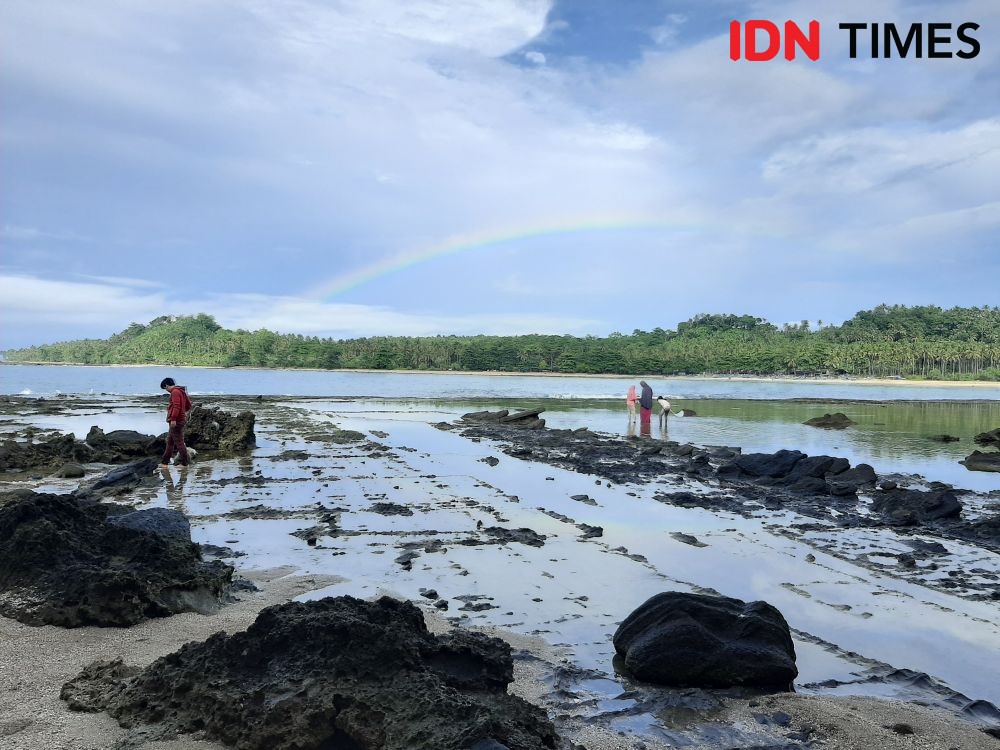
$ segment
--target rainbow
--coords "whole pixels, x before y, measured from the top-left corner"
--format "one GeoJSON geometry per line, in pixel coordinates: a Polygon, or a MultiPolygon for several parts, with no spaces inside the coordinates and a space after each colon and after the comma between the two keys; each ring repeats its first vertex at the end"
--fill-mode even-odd
{"type": "Polygon", "coordinates": [[[640,218],[618,219],[611,220],[541,224],[513,231],[508,230],[454,235],[436,244],[395,254],[373,263],[333,277],[307,290],[304,294],[306,298],[323,301],[352,290],[371,282],[437,259],[472,251],[485,250],[512,243],[533,239],[590,234],[636,232],[673,232],[700,231],[703,227],[689,223],[640,218]]]}

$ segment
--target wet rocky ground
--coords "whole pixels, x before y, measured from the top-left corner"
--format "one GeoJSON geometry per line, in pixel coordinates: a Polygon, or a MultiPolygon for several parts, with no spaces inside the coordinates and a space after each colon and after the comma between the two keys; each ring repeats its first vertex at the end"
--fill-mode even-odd
{"type": "MultiPolygon", "coordinates": [[[[825,482],[825,492],[802,492],[785,478],[719,469],[741,459],[737,450],[608,437],[580,431],[527,430],[460,422],[458,413],[341,413],[336,399],[216,399],[213,404],[232,411],[253,410],[257,418],[257,448],[240,456],[198,459],[187,473],[154,474],[112,499],[134,508],[170,507],[186,514],[203,554],[240,568],[290,566],[303,574],[338,575],[344,581],[299,597],[394,595],[412,601],[430,616],[470,630],[506,634],[514,643],[513,672],[532,675],[511,689],[544,708],[565,740],[586,747],[818,747],[830,731],[767,697],[748,692],[657,688],[635,681],[616,664],[612,636],[624,617],[649,596],[667,590],[719,593],[773,603],[791,624],[799,670],[795,688],[801,697],[878,696],[936,707],[986,730],[1000,725],[995,678],[1000,662],[996,590],[1000,565],[990,520],[999,498],[934,487],[913,478],[854,475],[807,477],[825,482]],[[876,494],[951,493],[961,506],[957,518],[947,498],[938,497],[940,517],[919,513],[926,502],[902,503],[912,518],[875,510],[876,494]]],[[[13,399],[0,406],[0,432],[17,441],[46,439],[71,430],[83,438],[92,426],[152,433],[161,417],[159,399],[13,399]]],[[[106,463],[83,462],[84,477],[59,477],[62,467],[53,463],[3,474],[4,486],[65,495],[114,468],[106,463]]]]}

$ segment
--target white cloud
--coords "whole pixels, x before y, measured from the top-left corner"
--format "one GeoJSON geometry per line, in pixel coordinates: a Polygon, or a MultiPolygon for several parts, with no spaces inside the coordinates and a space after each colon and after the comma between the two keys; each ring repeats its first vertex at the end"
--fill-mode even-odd
{"type": "Polygon", "coordinates": [[[4,273],[0,275],[0,312],[5,322],[4,330],[5,346],[38,343],[19,333],[13,345],[14,333],[24,326],[57,324],[66,333],[62,338],[87,335],[105,336],[124,328],[131,322],[144,322],[164,314],[211,313],[224,327],[253,330],[264,328],[280,332],[347,338],[358,336],[464,334],[583,333],[602,323],[590,318],[536,314],[527,312],[492,315],[453,315],[428,312],[401,311],[385,306],[333,303],[276,295],[238,293],[209,295],[198,298],[178,298],[127,279],[85,282],[60,280],[4,273]]]}

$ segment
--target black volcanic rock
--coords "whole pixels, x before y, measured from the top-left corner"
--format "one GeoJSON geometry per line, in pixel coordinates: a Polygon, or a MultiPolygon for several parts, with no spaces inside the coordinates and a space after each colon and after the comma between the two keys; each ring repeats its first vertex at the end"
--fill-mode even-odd
{"type": "Polygon", "coordinates": [[[821,417],[815,417],[805,421],[805,425],[828,429],[844,429],[856,423],[844,414],[839,412],[831,414],[825,414],[821,417]]]}
{"type": "Polygon", "coordinates": [[[121,512],[122,507],[80,500],[72,496],[29,493],[0,507],[0,613],[30,625],[50,624],[71,627],[86,625],[128,626],[148,618],[163,617],[182,611],[210,611],[216,608],[230,583],[233,569],[219,561],[203,562],[197,545],[192,543],[189,536],[178,532],[179,520],[121,512]],[[172,533],[162,534],[150,529],[169,525],[172,533]],[[108,522],[117,513],[122,524],[108,522]]]}
{"type": "Polygon", "coordinates": [[[384,597],[372,603],[345,596],[305,602],[292,602],[266,608],[245,632],[216,634],[203,642],[189,643],[141,671],[113,662],[95,663],[64,687],[60,696],[76,710],[106,711],[123,726],[151,725],[145,731],[164,737],[197,731],[239,750],[465,750],[472,747],[500,747],[515,750],[544,750],[557,747],[558,738],[544,711],[506,692],[514,674],[510,647],[499,639],[461,629],[438,637],[427,632],[422,613],[413,604],[384,597]]]}
{"type": "Polygon", "coordinates": [[[977,434],[974,438],[974,442],[980,445],[988,447],[989,446],[1000,448],[1000,427],[993,430],[977,434]]]}
{"type": "Polygon", "coordinates": [[[800,460],[806,458],[805,454],[798,451],[780,450],[773,454],[763,453],[751,453],[738,456],[732,461],[732,465],[738,468],[740,473],[754,477],[779,478],[785,477],[793,470],[800,460]]]}
{"type": "Polygon", "coordinates": [[[951,490],[929,491],[896,489],[877,493],[872,504],[872,510],[880,514],[893,525],[916,525],[949,518],[959,518],[963,506],[951,490]]]}
{"type": "Polygon", "coordinates": [[[255,413],[248,411],[234,413],[215,408],[195,406],[190,413],[185,428],[185,443],[196,450],[229,455],[243,453],[256,446],[255,429],[255,413]]]}
{"type": "Polygon", "coordinates": [[[969,470],[975,471],[1000,472],[1000,452],[984,452],[976,450],[960,462],[969,470]]]}
{"type": "Polygon", "coordinates": [[[628,672],[640,680],[670,686],[716,688],[751,686],[787,690],[797,675],[794,648],[787,623],[777,609],[762,601],[748,603],[728,597],[678,592],[665,592],[650,598],[623,621],[614,635],[613,643],[628,672]]]}

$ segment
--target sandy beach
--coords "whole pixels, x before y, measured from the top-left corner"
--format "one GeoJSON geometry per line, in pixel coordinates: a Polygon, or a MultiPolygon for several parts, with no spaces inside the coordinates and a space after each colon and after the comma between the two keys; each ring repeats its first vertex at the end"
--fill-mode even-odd
{"type": "MultiPolygon", "coordinates": [[[[193,537],[261,587],[211,615],[188,613],[149,620],[128,628],[56,628],[0,619],[0,689],[13,698],[0,705],[0,748],[50,748],[222,748],[195,736],[168,740],[142,727],[123,729],[105,713],[72,713],[59,698],[60,688],[94,660],[117,658],[141,667],[191,641],[246,628],[264,606],[347,594],[365,599],[386,595],[415,602],[434,633],[459,628],[496,635],[511,644],[515,669],[510,691],[545,710],[568,748],[613,749],[796,747],[990,748],[998,741],[984,731],[996,721],[997,603],[990,598],[1000,572],[996,552],[963,531],[973,525],[896,530],[889,526],[851,526],[851,507],[802,499],[768,508],[769,492],[737,484],[723,491],[717,479],[691,472],[691,466],[714,470],[722,453],[677,458],[668,442],[578,437],[556,430],[510,433],[461,422],[456,413],[346,409],[347,403],[273,398],[223,401],[226,410],[253,409],[257,415],[257,448],[244,457],[196,461],[190,472],[157,474],[115,502],[179,510],[190,520],[193,537]],[[611,637],[621,619],[652,594],[667,591],[707,591],[769,602],[781,609],[792,628],[799,670],[794,694],[664,688],[636,681],[616,667],[611,637]],[[897,560],[916,553],[916,564],[908,567],[897,560]],[[937,544],[948,554],[918,552],[937,544]]],[[[160,422],[159,408],[144,399],[121,399],[110,406],[107,400],[62,399],[54,417],[49,403],[16,398],[4,408],[8,435],[44,422],[38,441],[57,425],[122,419],[152,432],[160,422]]],[[[27,471],[3,476],[5,486],[61,493],[73,491],[80,481],[27,471]]],[[[962,495],[966,509],[989,508],[990,496],[962,495]]],[[[110,468],[88,465],[88,478],[110,468]]]]}

